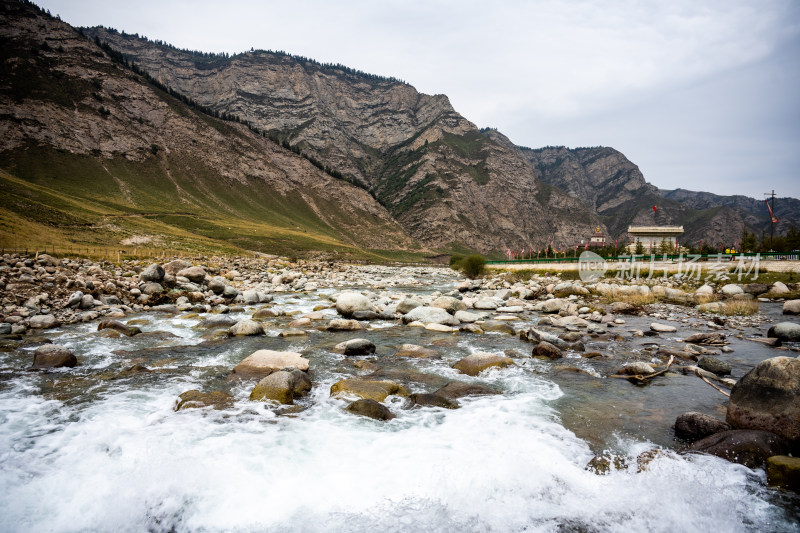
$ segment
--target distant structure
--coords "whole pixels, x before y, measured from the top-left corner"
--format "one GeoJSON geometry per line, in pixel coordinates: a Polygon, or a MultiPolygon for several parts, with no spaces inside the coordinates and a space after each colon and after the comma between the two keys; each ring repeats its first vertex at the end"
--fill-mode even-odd
{"type": "Polygon", "coordinates": [[[628,245],[629,252],[634,254],[638,243],[642,243],[642,248],[645,253],[660,253],[663,241],[667,241],[670,251],[677,250],[677,238],[685,232],[683,226],[629,226],[628,232],[633,238],[633,242],[628,245]]]}
{"type": "Polygon", "coordinates": [[[602,248],[606,246],[606,238],[602,233],[600,227],[596,228],[594,234],[590,238],[588,242],[588,248],[602,248]]]}

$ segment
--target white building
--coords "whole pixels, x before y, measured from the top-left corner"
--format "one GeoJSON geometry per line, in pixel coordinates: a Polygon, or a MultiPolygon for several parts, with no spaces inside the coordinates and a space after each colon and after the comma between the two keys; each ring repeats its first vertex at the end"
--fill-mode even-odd
{"type": "Polygon", "coordinates": [[[678,249],[677,238],[685,232],[683,226],[629,226],[628,232],[633,238],[633,242],[628,245],[629,252],[634,254],[638,243],[641,243],[643,251],[648,254],[652,253],[655,254],[662,253],[662,244],[665,240],[668,244],[671,253],[678,249]]]}

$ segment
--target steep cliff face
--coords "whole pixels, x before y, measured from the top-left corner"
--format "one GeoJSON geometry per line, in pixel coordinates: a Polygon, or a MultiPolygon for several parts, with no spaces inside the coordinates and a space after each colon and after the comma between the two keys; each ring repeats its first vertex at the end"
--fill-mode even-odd
{"type": "Polygon", "coordinates": [[[584,239],[601,220],[581,202],[539,181],[539,171],[512,145],[501,144],[454,111],[445,95],[425,96],[406,83],[365,75],[281,54],[266,52],[253,52],[230,57],[206,57],[101,28],[91,28],[86,33],[111,46],[163,84],[220,113],[233,114],[330,167],[371,192],[413,236],[432,248],[473,248],[486,252],[518,245],[541,244],[553,237],[564,243],[584,239]]]}
{"type": "Polygon", "coordinates": [[[94,42],[62,22],[22,2],[1,2],[0,55],[0,167],[3,171],[3,231],[14,233],[44,225],[71,238],[107,242],[144,231],[159,242],[187,239],[199,246],[214,239],[251,249],[270,251],[311,248],[345,251],[350,248],[398,249],[419,247],[385,209],[362,189],[328,175],[303,158],[250,131],[246,126],[210,117],[188,107],[111,60],[94,42]],[[37,214],[44,209],[56,214],[43,221],[37,214]]]}

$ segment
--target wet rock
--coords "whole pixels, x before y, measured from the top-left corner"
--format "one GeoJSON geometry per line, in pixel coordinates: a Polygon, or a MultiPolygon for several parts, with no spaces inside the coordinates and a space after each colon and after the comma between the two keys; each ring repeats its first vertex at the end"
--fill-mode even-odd
{"type": "Polygon", "coordinates": [[[66,347],[61,345],[49,344],[45,344],[37,348],[34,353],[34,360],[31,368],[36,369],[40,369],[66,367],[73,367],[77,365],[77,359],[73,352],[66,347]]]}
{"type": "Polygon", "coordinates": [[[358,396],[365,399],[369,399],[379,402],[383,401],[390,395],[394,395],[408,397],[409,393],[406,388],[399,384],[392,381],[382,380],[345,379],[337,382],[332,385],[330,391],[330,397],[351,395],[358,396]]]}
{"type": "Polygon", "coordinates": [[[46,315],[36,315],[29,318],[28,326],[32,329],[48,329],[56,327],[60,325],[60,321],[53,315],[48,314],[46,315]]]}
{"type": "Polygon", "coordinates": [[[556,335],[533,328],[529,328],[531,329],[520,332],[520,338],[526,341],[539,343],[537,342],[545,341],[562,349],[569,349],[569,343],[560,338],[556,335]]]}
{"type": "Polygon", "coordinates": [[[453,316],[443,309],[437,307],[421,306],[413,309],[408,313],[403,316],[403,322],[407,324],[411,322],[418,321],[424,324],[429,324],[433,323],[454,326],[458,324],[453,316]]]}
{"type": "Polygon", "coordinates": [[[433,301],[431,304],[432,307],[437,307],[446,310],[450,314],[454,314],[458,311],[462,311],[466,310],[466,306],[464,302],[454,297],[448,296],[441,296],[433,301]]]}
{"type": "Polygon", "coordinates": [[[287,325],[287,327],[292,328],[304,328],[312,326],[312,319],[303,317],[298,319],[294,320],[287,325]]]}
{"type": "Polygon", "coordinates": [[[282,338],[295,337],[306,336],[309,334],[305,330],[294,328],[289,328],[278,332],[278,336],[282,338]]]}
{"type": "Polygon", "coordinates": [[[697,412],[687,412],[677,417],[674,427],[676,437],[693,442],[711,435],[732,429],[730,425],[723,421],[709,415],[697,412]]]}
{"type": "Polygon", "coordinates": [[[208,289],[212,291],[215,294],[221,294],[224,292],[226,285],[226,279],[221,276],[212,277],[208,284],[208,289]]]}
{"type": "Polygon", "coordinates": [[[726,420],[734,428],[770,431],[787,439],[795,446],[800,445],[800,359],[788,357],[775,357],[761,362],[738,381],[731,391],[726,420]]]}
{"type": "Polygon", "coordinates": [[[0,323],[0,335],[6,335],[10,334],[12,329],[12,325],[8,323],[0,323]]]}
{"type": "Polygon", "coordinates": [[[800,458],[783,455],[779,455],[768,458],[766,464],[767,484],[772,487],[775,487],[800,493],[800,458]]]}
{"type": "Polygon", "coordinates": [[[703,285],[696,290],[694,294],[701,297],[709,297],[713,296],[714,292],[713,288],[707,284],[703,285]]]}
{"type": "Polygon", "coordinates": [[[262,350],[258,350],[247,357],[234,367],[233,374],[244,379],[260,379],[272,373],[289,367],[293,367],[303,371],[307,371],[309,367],[309,360],[302,357],[300,353],[284,351],[262,350]]]}
{"type": "Polygon", "coordinates": [[[407,357],[427,359],[440,359],[441,355],[435,350],[412,344],[403,344],[398,349],[394,356],[401,357],[407,357]]]}
{"type": "Polygon", "coordinates": [[[151,264],[142,271],[139,276],[140,281],[147,282],[152,282],[159,283],[163,280],[166,273],[164,268],[157,264],[151,264]]]}
{"type": "Polygon", "coordinates": [[[190,281],[194,283],[202,283],[205,279],[207,274],[204,268],[197,266],[191,266],[181,270],[177,272],[176,276],[185,277],[190,281]]]}
{"type": "Polygon", "coordinates": [[[634,305],[626,302],[613,302],[609,308],[609,312],[613,314],[622,314],[633,315],[637,314],[642,310],[641,306],[634,305]]]}
{"type": "Polygon", "coordinates": [[[459,407],[459,403],[455,401],[436,394],[421,393],[411,394],[410,399],[414,406],[439,407],[449,409],[455,409],[459,407]]]}
{"type": "Polygon", "coordinates": [[[729,375],[732,369],[731,364],[711,356],[701,356],[697,362],[697,366],[704,370],[711,372],[717,375],[729,375]]]}
{"type": "Polygon", "coordinates": [[[415,298],[404,298],[401,302],[397,304],[396,311],[401,314],[406,314],[415,308],[424,305],[421,301],[415,298]]]}
{"type": "Polygon", "coordinates": [[[788,453],[789,448],[786,440],[776,434],[765,431],[755,430],[730,430],[711,435],[694,443],[689,447],[688,451],[713,455],[723,458],[729,461],[745,465],[750,468],[758,468],[763,467],[769,457],[788,453]]]}
{"type": "Polygon", "coordinates": [[[264,333],[262,325],[255,321],[248,319],[244,319],[231,326],[229,330],[229,335],[234,336],[245,336],[260,335],[264,333]]]}
{"type": "Polygon", "coordinates": [[[483,385],[460,382],[451,382],[434,392],[434,394],[451,400],[469,396],[473,396],[496,395],[501,393],[483,385]]]}
{"type": "Polygon", "coordinates": [[[351,413],[367,417],[378,420],[387,421],[395,418],[395,415],[385,406],[377,401],[370,399],[362,399],[352,402],[344,409],[351,413]]]}
{"type": "Polygon", "coordinates": [[[374,310],[368,297],[356,292],[344,292],[339,294],[336,300],[336,309],[339,314],[346,318],[351,318],[356,311],[374,311],[374,310]]]}
{"type": "Polygon", "coordinates": [[[670,333],[678,331],[675,326],[657,323],[650,323],[650,330],[659,333],[670,333]]]}
{"type": "Polygon", "coordinates": [[[344,354],[346,356],[361,356],[374,354],[376,350],[375,344],[366,339],[360,338],[356,338],[337,344],[334,348],[335,352],[344,354]]]}
{"type": "Polygon", "coordinates": [[[610,474],[612,470],[623,470],[627,469],[627,463],[625,457],[617,455],[599,455],[592,458],[585,468],[585,470],[592,472],[598,475],[606,475],[610,474]]]}
{"type": "Polygon", "coordinates": [[[467,333],[480,334],[484,333],[481,327],[476,324],[472,323],[465,324],[461,324],[459,327],[459,331],[467,333]]]}
{"type": "Polygon", "coordinates": [[[103,320],[97,324],[97,332],[105,329],[111,329],[116,331],[122,334],[130,337],[141,333],[141,330],[137,327],[128,326],[118,321],[114,320],[103,320]]]}
{"type": "Polygon", "coordinates": [[[540,311],[546,313],[558,313],[564,308],[569,305],[569,302],[570,301],[558,298],[547,300],[539,304],[537,304],[536,309],[540,311]]]}
{"type": "Polygon", "coordinates": [[[722,333],[712,332],[701,332],[699,333],[695,333],[684,339],[684,342],[699,345],[710,345],[717,346],[727,344],[725,337],[722,333]]]}
{"type": "Polygon", "coordinates": [[[484,352],[476,352],[462,359],[453,365],[453,368],[465,374],[472,376],[476,376],[483,370],[493,367],[503,368],[513,364],[513,360],[505,356],[484,352]]]}
{"type": "Polygon", "coordinates": [[[494,332],[503,333],[511,335],[515,335],[516,333],[513,327],[504,321],[496,320],[485,320],[481,325],[482,330],[485,332],[494,332]]]}
{"type": "Polygon", "coordinates": [[[499,306],[498,302],[491,298],[481,298],[473,303],[473,308],[480,310],[496,310],[499,306]]]}
{"type": "Polygon", "coordinates": [[[559,359],[563,357],[563,352],[557,347],[550,343],[546,341],[541,341],[533,348],[532,353],[532,357],[541,357],[551,359],[559,359]]]}
{"type": "Polygon", "coordinates": [[[357,320],[343,319],[333,319],[328,322],[326,329],[329,331],[355,331],[363,329],[361,325],[357,320]]]}
{"type": "Polygon", "coordinates": [[[781,322],[769,328],[768,333],[768,337],[777,338],[783,342],[796,342],[800,341],[800,324],[789,322],[781,322]]]}
{"type": "Polygon", "coordinates": [[[179,395],[179,399],[175,407],[175,411],[192,408],[212,407],[213,409],[220,410],[228,408],[232,406],[234,402],[233,398],[230,394],[220,391],[206,392],[202,392],[198,390],[190,390],[179,395]]]}
{"type": "Polygon", "coordinates": [[[696,309],[704,313],[719,313],[724,310],[725,304],[721,302],[711,302],[696,306],[696,309]]]}
{"type": "Polygon", "coordinates": [[[84,293],[81,291],[75,291],[68,297],[67,302],[63,305],[66,307],[70,307],[74,308],[80,306],[84,293]]]}
{"type": "Polygon", "coordinates": [[[281,316],[282,314],[280,311],[273,308],[269,308],[265,307],[257,310],[253,313],[252,318],[271,318],[281,316]]]}
{"type": "Polygon", "coordinates": [[[293,404],[294,394],[294,376],[288,371],[281,370],[273,373],[261,379],[250,393],[250,400],[263,401],[270,400],[289,405],[293,404]]]}
{"type": "Polygon", "coordinates": [[[769,286],[765,284],[759,283],[749,283],[751,284],[746,284],[743,288],[745,292],[754,296],[760,295],[769,291],[769,286]]]}
{"type": "Polygon", "coordinates": [[[215,314],[206,317],[201,324],[201,326],[206,328],[219,327],[225,327],[229,328],[238,322],[238,320],[230,315],[220,314],[215,314]]]}
{"type": "Polygon", "coordinates": [[[461,323],[473,323],[481,319],[482,315],[461,310],[456,312],[454,316],[456,320],[457,320],[461,323]]]}
{"type": "Polygon", "coordinates": [[[800,314],[800,299],[796,299],[794,300],[789,300],[785,301],[782,310],[783,314],[792,315],[796,315],[800,314]]]}
{"type": "Polygon", "coordinates": [[[655,369],[650,365],[644,362],[631,362],[626,364],[616,372],[621,375],[647,375],[655,373],[655,369]]]}
{"type": "MultiPolygon", "coordinates": [[[[359,321],[364,320],[375,320],[379,319],[384,318],[383,316],[374,311],[368,310],[358,310],[352,313],[352,318],[359,321]]],[[[393,316],[389,316],[388,319],[393,319],[393,316]]]]}
{"type": "Polygon", "coordinates": [[[144,284],[141,288],[142,294],[150,296],[151,295],[157,294],[161,293],[165,291],[164,287],[160,283],[154,282],[149,282],[144,284]]]}

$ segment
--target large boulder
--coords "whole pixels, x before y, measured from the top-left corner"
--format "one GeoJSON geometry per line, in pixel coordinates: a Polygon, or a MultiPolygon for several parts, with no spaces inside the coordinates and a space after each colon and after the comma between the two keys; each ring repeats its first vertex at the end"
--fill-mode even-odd
{"type": "Polygon", "coordinates": [[[731,430],[717,433],[695,442],[689,447],[688,451],[713,455],[753,468],[759,468],[764,466],[768,458],[777,455],[784,455],[788,453],[789,447],[785,439],[771,432],[756,430],[731,430]]]}
{"type": "Polygon", "coordinates": [[[396,305],[396,311],[401,314],[406,314],[415,308],[424,305],[421,301],[415,298],[411,297],[409,298],[405,298],[396,305]]]}
{"type": "Polygon", "coordinates": [[[243,319],[229,328],[229,335],[234,336],[245,336],[260,335],[264,333],[262,325],[255,321],[248,319],[243,319]]]}
{"type": "Polygon", "coordinates": [[[175,275],[182,270],[190,267],[193,265],[189,262],[184,260],[178,259],[179,260],[174,260],[165,264],[163,267],[166,273],[174,276],[175,275]]]}
{"type": "Polygon", "coordinates": [[[454,297],[448,296],[441,296],[434,300],[431,305],[433,307],[437,307],[446,310],[449,314],[454,314],[458,311],[462,311],[466,310],[466,305],[460,300],[454,297]]]}
{"type": "Polygon", "coordinates": [[[410,394],[406,388],[392,381],[386,380],[343,379],[331,385],[330,396],[355,396],[380,402],[384,401],[389,395],[395,395],[407,397],[410,394]]]}
{"type": "Polygon", "coordinates": [[[412,344],[403,344],[398,349],[394,356],[401,357],[408,357],[426,359],[440,359],[441,355],[435,350],[412,344]]]}
{"type": "Polygon", "coordinates": [[[250,395],[250,400],[269,401],[276,401],[282,404],[293,404],[295,379],[292,373],[288,371],[283,370],[273,373],[261,379],[254,388],[250,395]]]}
{"type": "Polygon", "coordinates": [[[445,310],[437,307],[421,306],[413,309],[408,313],[403,316],[403,321],[406,323],[417,321],[427,324],[433,323],[454,326],[458,324],[454,317],[445,310]]]}
{"type": "Polygon", "coordinates": [[[234,401],[233,397],[229,394],[221,391],[205,392],[197,390],[189,390],[179,395],[179,399],[176,404],[175,409],[176,411],[184,409],[210,407],[217,410],[225,409],[233,405],[234,401]]]}
{"type": "Polygon", "coordinates": [[[664,324],[654,322],[650,324],[650,329],[658,333],[670,333],[678,331],[675,326],[664,324]]]}
{"type": "Polygon", "coordinates": [[[452,367],[463,373],[472,376],[476,376],[483,370],[493,367],[498,367],[502,368],[513,365],[513,360],[506,356],[494,354],[486,352],[476,352],[458,361],[452,367]]]}
{"type": "Polygon", "coordinates": [[[208,288],[215,294],[223,294],[225,289],[227,280],[221,276],[215,276],[211,278],[208,284],[208,288]]]}
{"type": "Polygon", "coordinates": [[[709,356],[700,356],[697,362],[697,366],[702,369],[718,375],[729,375],[732,370],[732,365],[715,357],[709,356]]]}
{"type": "Polygon", "coordinates": [[[140,273],[139,277],[140,281],[147,282],[152,282],[159,283],[163,280],[166,273],[164,268],[158,264],[155,263],[148,266],[140,273]]]}
{"type": "Polygon", "coordinates": [[[800,315],[800,299],[795,299],[793,300],[788,300],[784,302],[783,309],[783,314],[794,315],[800,315]]]}
{"type": "Polygon", "coordinates": [[[789,322],[781,322],[769,328],[768,333],[768,337],[777,338],[784,342],[800,342],[800,324],[789,322]]]}
{"type": "Polygon", "coordinates": [[[473,396],[496,395],[500,393],[483,385],[460,382],[450,382],[436,391],[434,394],[441,397],[452,400],[468,396],[473,396]]]}
{"type": "Polygon", "coordinates": [[[560,299],[560,298],[553,299],[547,300],[536,306],[539,310],[545,313],[557,313],[570,304],[569,300],[560,299]]]}
{"type": "Polygon", "coordinates": [[[369,299],[365,296],[356,292],[344,292],[339,294],[336,300],[336,308],[337,312],[346,318],[351,318],[356,311],[374,311],[373,307],[369,299]]]}
{"type": "Polygon", "coordinates": [[[109,319],[106,319],[99,322],[97,328],[97,332],[106,329],[111,329],[117,331],[122,334],[130,337],[141,333],[140,327],[132,326],[128,326],[118,321],[109,319]]]}
{"type": "Polygon", "coordinates": [[[205,280],[206,276],[206,272],[202,267],[198,266],[191,266],[181,270],[177,272],[177,276],[181,276],[186,278],[195,283],[201,283],[205,280]]]}
{"type": "Polygon", "coordinates": [[[48,314],[44,315],[37,315],[30,317],[28,325],[31,329],[48,329],[56,327],[60,325],[60,322],[55,316],[48,314]]]}
{"type": "Polygon", "coordinates": [[[727,284],[721,287],[721,293],[727,297],[731,297],[739,295],[744,293],[742,287],[736,284],[727,284]]]}
{"type": "Polygon", "coordinates": [[[711,435],[732,429],[730,425],[710,415],[697,412],[688,412],[679,416],[676,420],[674,427],[676,437],[693,442],[711,435]]]}
{"type": "Polygon", "coordinates": [[[395,415],[384,405],[372,399],[359,399],[349,404],[345,409],[348,412],[362,416],[364,416],[378,420],[387,421],[395,418],[395,415]]]}
{"type": "Polygon", "coordinates": [[[325,329],[329,331],[354,331],[364,329],[361,325],[357,320],[347,319],[331,319],[328,323],[325,329]]]}
{"type": "Polygon", "coordinates": [[[376,350],[375,344],[368,340],[361,338],[353,339],[337,344],[334,349],[335,352],[344,354],[346,356],[361,356],[374,354],[376,350]]]}
{"type": "Polygon", "coordinates": [[[77,359],[73,352],[66,347],[61,345],[47,344],[38,347],[34,353],[34,360],[31,368],[38,369],[66,367],[73,367],[77,365],[77,359]]]}
{"type": "Polygon", "coordinates": [[[437,394],[421,393],[411,394],[410,399],[413,405],[413,406],[430,407],[437,407],[449,409],[455,409],[459,407],[459,403],[454,400],[446,398],[437,394]]]}
{"type": "Polygon", "coordinates": [[[532,353],[532,357],[544,358],[553,359],[558,359],[563,357],[563,352],[557,347],[550,343],[546,341],[541,341],[533,348],[532,353]]]}
{"type": "Polygon", "coordinates": [[[233,369],[233,373],[238,377],[246,379],[260,379],[272,373],[289,367],[293,367],[302,371],[307,371],[309,367],[309,360],[302,357],[300,353],[284,351],[262,350],[258,350],[247,357],[243,360],[233,369]]]}
{"type": "Polygon", "coordinates": [[[781,455],[767,458],[766,468],[767,480],[768,485],[800,493],[800,457],[793,457],[781,455]]]}
{"type": "Polygon", "coordinates": [[[734,428],[770,431],[787,439],[796,446],[800,445],[800,359],[785,357],[776,357],[764,360],[739,380],[731,391],[726,420],[734,428]]]}

